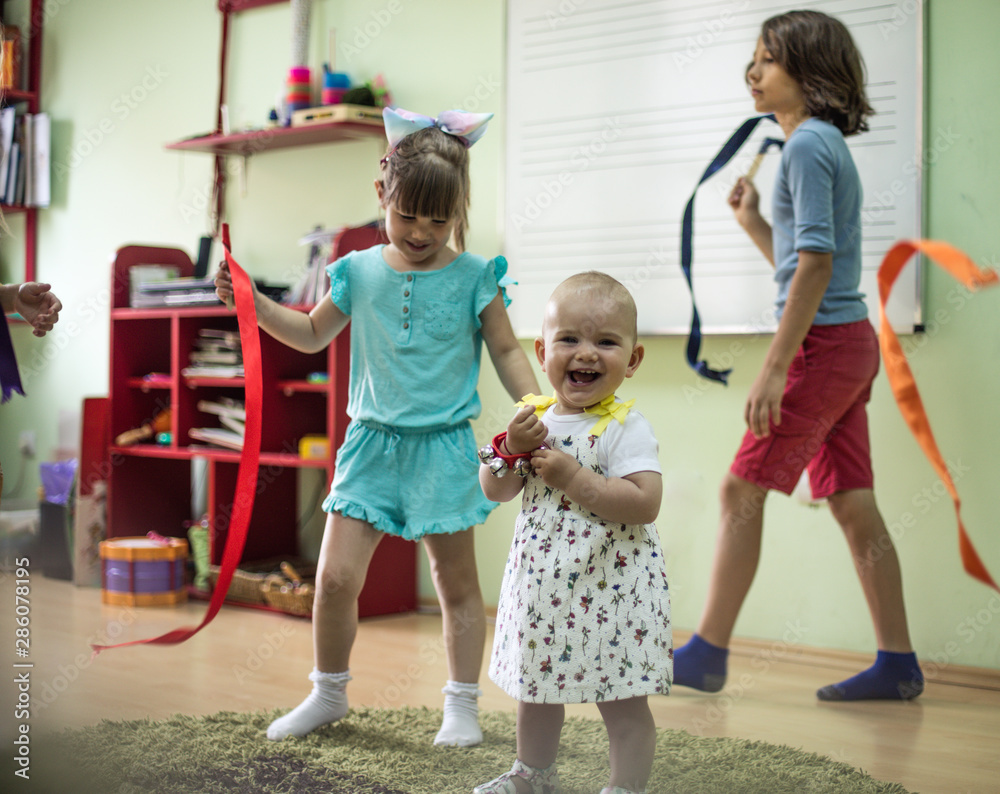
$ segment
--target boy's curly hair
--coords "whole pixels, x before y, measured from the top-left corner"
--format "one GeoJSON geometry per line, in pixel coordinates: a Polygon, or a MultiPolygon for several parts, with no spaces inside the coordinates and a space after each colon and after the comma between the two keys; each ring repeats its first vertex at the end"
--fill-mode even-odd
{"type": "Polygon", "coordinates": [[[777,63],[800,85],[805,95],[807,112],[812,116],[832,123],[847,137],[868,130],[867,118],[875,112],[867,100],[865,86],[866,78],[864,62],[846,25],[821,11],[795,10],[775,16],[764,22],[761,34],[763,43],[777,63]]]}

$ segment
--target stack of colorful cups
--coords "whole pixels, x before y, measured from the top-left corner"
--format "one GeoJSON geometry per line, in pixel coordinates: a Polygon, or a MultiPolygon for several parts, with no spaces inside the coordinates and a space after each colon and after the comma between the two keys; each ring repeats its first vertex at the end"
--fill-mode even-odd
{"type": "Polygon", "coordinates": [[[341,102],[343,95],[350,89],[350,80],[348,74],[341,72],[331,72],[328,64],[324,64],[324,75],[321,101],[323,105],[337,104],[341,102]]]}
{"type": "Polygon", "coordinates": [[[289,114],[297,110],[308,108],[312,106],[311,87],[311,73],[309,67],[298,66],[289,69],[287,84],[287,106],[289,114]]]}

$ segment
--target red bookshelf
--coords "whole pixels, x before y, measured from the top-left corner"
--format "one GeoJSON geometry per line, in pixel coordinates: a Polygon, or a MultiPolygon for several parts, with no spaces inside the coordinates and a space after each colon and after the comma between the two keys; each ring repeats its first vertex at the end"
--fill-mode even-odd
{"type": "MultiPolygon", "coordinates": [[[[30,0],[26,29],[21,29],[22,45],[22,70],[26,70],[26,88],[12,88],[0,92],[0,104],[5,106],[23,104],[27,113],[35,114],[40,111],[40,94],[43,32],[45,16],[44,0],[30,0]]],[[[38,211],[36,207],[2,204],[0,208],[5,215],[24,215],[23,241],[24,249],[23,275],[7,274],[10,282],[36,280],[37,266],[37,237],[38,211]]],[[[0,20],[7,22],[6,0],[0,0],[0,20]]]]}
{"type": "MultiPolygon", "coordinates": [[[[176,248],[130,245],[117,250],[112,270],[111,346],[109,421],[111,438],[150,421],[161,409],[171,409],[170,443],[145,443],[110,447],[108,454],[108,538],[134,536],[153,531],[166,536],[184,537],[191,514],[192,459],[206,459],[210,550],[211,564],[220,565],[232,510],[240,452],[210,445],[191,439],[191,428],[218,425],[218,417],[198,410],[199,400],[243,399],[244,378],[188,378],[182,374],[201,328],[238,331],[235,313],[223,306],[129,309],[129,268],[141,264],[174,264],[182,277],[194,272],[188,254],[176,248]]],[[[334,474],[334,458],[311,460],[298,457],[298,441],[305,435],[326,435],[333,451],[340,446],[349,420],[346,414],[349,341],[347,330],[327,350],[312,354],[298,353],[261,331],[264,424],[258,487],[243,561],[247,563],[277,557],[299,557],[298,518],[312,506],[300,504],[298,475],[303,470],[322,470],[328,486],[334,474]],[[320,371],[329,373],[326,383],[309,382],[307,374],[320,371]]],[[[415,610],[417,601],[415,544],[391,536],[383,540],[371,568],[377,584],[365,585],[358,610],[364,616],[415,610]]]]}

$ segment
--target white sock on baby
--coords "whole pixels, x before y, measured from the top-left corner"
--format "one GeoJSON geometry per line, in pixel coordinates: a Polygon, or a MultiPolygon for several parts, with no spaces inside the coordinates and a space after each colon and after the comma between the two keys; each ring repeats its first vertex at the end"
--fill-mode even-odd
{"type": "Polygon", "coordinates": [[[482,693],[477,684],[462,683],[449,680],[442,691],[445,695],[442,725],[434,741],[434,745],[468,747],[480,744],[483,738],[478,722],[478,704],[477,699],[482,693]]]}
{"type": "Polygon", "coordinates": [[[346,687],[351,678],[348,671],[337,673],[325,673],[314,669],[308,678],[314,683],[312,691],[303,702],[289,713],[271,723],[267,730],[267,738],[275,741],[283,739],[288,736],[302,737],[319,727],[343,718],[348,713],[348,702],[346,694],[346,687]]]}

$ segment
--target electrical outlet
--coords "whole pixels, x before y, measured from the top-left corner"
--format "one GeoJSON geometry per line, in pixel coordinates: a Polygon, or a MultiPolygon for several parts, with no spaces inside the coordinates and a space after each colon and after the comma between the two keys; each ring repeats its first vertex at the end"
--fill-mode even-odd
{"type": "Polygon", "coordinates": [[[20,432],[19,439],[19,450],[22,456],[29,458],[34,458],[36,449],[36,441],[35,432],[30,430],[25,430],[20,432]]]}

